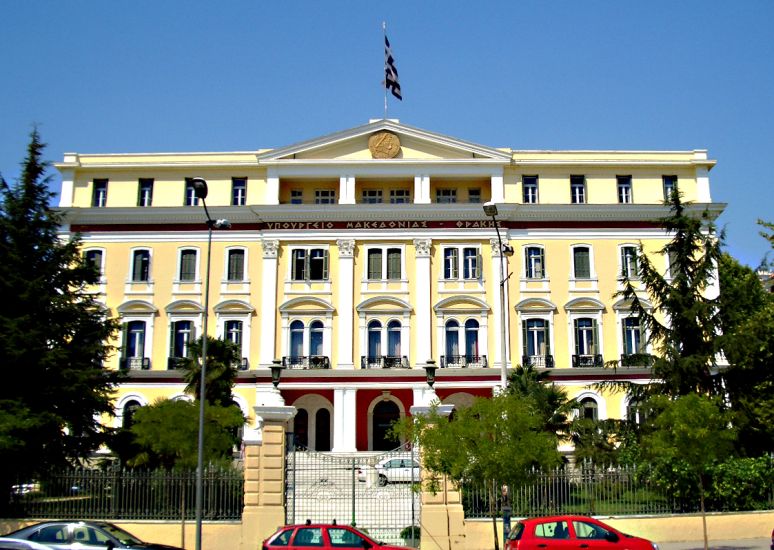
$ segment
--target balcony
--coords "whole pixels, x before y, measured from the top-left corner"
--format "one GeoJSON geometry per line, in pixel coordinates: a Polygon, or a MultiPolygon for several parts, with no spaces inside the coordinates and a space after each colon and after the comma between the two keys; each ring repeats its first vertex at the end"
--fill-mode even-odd
{"type": "Polygon", "coordinates": [[[470,355],[445,355],[441,357],[440,368],[487,368],[488,366],[486,356],[470,355]]]}
{"type": "Polygon", "coordinates": [[[526,367],[543,368],[554,368],[554,360],[553,355],[549,354],[544,355],[526,355],[522,356],[522,366],[526,367]]]}
{"type": "Polygon", "coordinates": [[[168,370],[173,370],[182,369],[188,358],[182,357],[168,357],[168,367],[167,365],[168,370]]]}
{"type": "Polygon", "coordinates": [[[282,359],[282,366],[287,369],[331,369],[330,358],[326,356],[316,355],[312,355],[310,356],[284,356],[282,359]]]}
{"type": "Polygon", "coordinates": [[[123,370],[149,370],[151,365],[150,362],[150,358],[142,357],[122,357],[120,360],[120,368],[123,370]]]}
{"type": "Polygon", "coordinates": [[[400,368],[411,368],[407,356],[374,356],[376,357],[361,356],[361,369],[377,369],[400,368]]]}
{"type": "Polygon", "coordinates": [[[634,354],[622,354],[620,363],[622,367],[644,367],[648,368],[652,367],[655,359],[653,355],[641,353],[634,354]]]}
{"type": "Polygon", "coordinates": [[[601,354],[593,354],[589,355],[572,355],[572,368],[600,368],[604,366],[603,358],[601,354]]]}

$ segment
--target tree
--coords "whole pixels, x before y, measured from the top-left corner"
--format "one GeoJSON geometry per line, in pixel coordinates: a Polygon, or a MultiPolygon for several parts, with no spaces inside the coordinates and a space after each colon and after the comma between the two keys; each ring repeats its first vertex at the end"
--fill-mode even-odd
{"type": "MultiPolygon", "coordinates": [[[[132,467],[161,468],[169,469],[176,468],[193,469],[197,467],[198,449],[198,429],[199,407],[198,402],[164,399],[136,411],[131,431],[134,436],[134,443],[140,448],[140,452],[126,461],[127,465],[132,467]]],[[[244,423],[244,419],[239,408],[235,406],[220,406],[206,404],[205,411],[204,463],[209,464],[222,462],[229,463],[234,446],[239,443],[238,430],[244,423]]]]}
{"type": "MultiPolygon", "coordinates": [[[[237,365],[240,358],[238,347],[233,343],[227,340],[217,339],[207,336],[207,358],[205,388],[205,399],[208,404],[219,405],[233,404],[232,392],[237,374],[237,365]]],[[[196,399],[200,398],[201,364],[203,337],[198,339],[190,345],[190,357],[184,361],[183,368],[185,372],[184,379],[187,384],[185,391],[196,399]]]]}
{"type": "Polygon", "coordinates": [[[765,222],[764,220],[759,219],[757,223],[764,228],[772,231],[768,233],[765,231],[761,231],[760,234],[762,236],[770,242],[774,249],[774,223],[765,222]]]}
{"type": "Polygon", "coordinates": [[[499,540],[495,520],[493,482],[514,487],[527,483],[534,469],[558,466],[561,461],[557,448],[557,435],[546,431],[544,418],[532,398],[505,392],[489,399],[477,398],[471,407],[456,409],[453,420],[441,415],[434,409],[427,415],[418,415],[399,423],[395,431],[416,441],[421,449],[424,466],[432,472],[448,476],[455,483],[487,484],[490,489],[489,499],[494,531],[494,545],[497,549],[499,540]]]}
{"type": "Polygon", "coordinates": [[[716,465],[732,454],[736,433],[730,426],[730,414],[724,411],[719,398],[711,398],[694,394],[688,394],[671,399],[665,396],[653,397],[650,402],[659,410],[653,422],[653,431],[643,437],[642,444],[643,455],[649,465],[653,465],[655,469],[654,481],[673,485],[687,482],[687,488],[680,492],[691,494],[694,483],[698,490],[703,523],[705,550],[707,549],[707,533],[704,501],[709,471],[716,465]],[[687,478],[680,480],[680,473],[686,474],[687,478]]]}
{"type": "Polygon", "coordinates": [[[506,392],[524,398],[531,398],[535,406],[542,416],[544,424],[544,431],[563,437],[570,437],[570,418],[577,409],[578,405],[575,401],[569,399],[565,390],[549,381],[550,374],[547,370],[539,371],[532,365],[516,367],[510,375],[506,392]]]}
{"type": "Polygon", "coordinates": [[[720,243],[715,234],[714,227],[706,212],[700,217],[689,215],[679,193],[676,189],[668,201],[672,213],[661,220],[662,226],[672,238],[659,252],[669,260],[669,274],[663,274],[640,246],[638,256],[640,282],[653,305],[652,310],[642,302],[638,285],[627,276],[623,277],[624,289],[616,294],[631,302],[631,311],[640,318],[650,341],[658,353],[653,366],[654,379],[659,381],[658,392],[665,392],[670,395],[683,395],[695,392],[717,395],[722,391],[716,372],[715,355],[719,351],[718,332],[720,322],[718,315],[718,299],[707,296],[707,289],[717,281],[717,267],[721,257],[720,243]]]}
{"type": "Polygon", "coordinates": [[[0,397],[0,494],[7,494],[11,476],[29,479],[50,467],[86,457],[104,441],[107,434],[98,419],[101,414],[112,414],[111,394],[118,375],[104,368],[103,362],[113,350],[107,343],[117,328],[114,320],[107,318],[103,307],[87,291],[88,285],[98,282],[98,271],[81,257],[78,236],[62,241],[59,230],[63,222],[62,214],[48,206],[53,194],[48,190],[47,163],[42,160],[44,147],[37,130],[32,130],[20,180],[13,187],[0,177],[0,296],[0,368],[3,374],[0,397]]]}

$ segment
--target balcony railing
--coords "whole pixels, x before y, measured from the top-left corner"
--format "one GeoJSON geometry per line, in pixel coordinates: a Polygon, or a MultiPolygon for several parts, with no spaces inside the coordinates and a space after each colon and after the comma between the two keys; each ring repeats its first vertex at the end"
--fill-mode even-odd
{"type": "Polygon", "coordinates": [[[486,356],[470,355],[445,355],[441,357],[440,368],[487,368],[488,366],[486,356]]]}
{"type": "Polygon", "coordinates": [[[282,359],[282,367],[289,369],[329,369],[331,368],[329,356],[312,355],[310,356],[284,356],[282,359]]]}
{"type": "Polygon", "coordinates": [[[366,356],[361,356],[361,368],[366,369],[404,368],[410,368],[410,365],[407,356],[376,356],[372,357],[366,356]]]}
{"type": "Polygon", "coordinates": [[[653,355],[642,353],[638,353],[634,354],[621,354],[621,367],[652,367],[655,358],[653,355]]]}
{"type": "Polygon", "coordinates": [[[237,369],[241,371],[245,371],[249,370],[249,362],[248,358],[244,357],[240,359],[242,360],[237,361],[236,364],[237,369]]]}
{"type": "Polygon", "coordinates": [[[575,368],[582,368],[603,367],[604,365],[603,358],[601,354],[593,354],[589,355],[572,355],[572,366],[575,368]]]}
{"type": "Polygon", "coordinates": [[[544,355],[524,355],[522,358],[522,364],[524,367],[547,368],[554,368],[554,360],[553,355],[549,354],[544,355]]]}
{"type": "Polygon", "coordinates": [[[184,357],[168,357],[168,370],[174,370],[183,368],[183,366],[188,359],[184,357]]]}
{"type": "Polygon", "coordinates": [[[150,362],[150,358],[142,357],[122,357],[120,360],[120,368],[126,370],[149,370],[151,365],[150,362]]]}

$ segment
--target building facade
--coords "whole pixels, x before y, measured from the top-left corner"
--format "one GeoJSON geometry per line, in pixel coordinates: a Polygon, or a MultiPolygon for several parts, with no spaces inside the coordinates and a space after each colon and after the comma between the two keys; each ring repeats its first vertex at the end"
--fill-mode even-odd
{"type": "Polygon", "coordinates": [[[720,215],[724,205],[711,202],[709,172],[715,163],[702,151],[534,151],[487,147],[381,118],[358,127],[281,148],[229,153],[97,154],[67,153],[57,167],[63,177],[60,207],[66,212],[66,231],[82,234],[84,255],[100,267],[101,281],[91,289],[123,326],[109,366],[129,373],[116,394],[114,425],[120,425],[128,411],[162,397],[184,398],[182,377],[176,368],[192,340],[204,333],[234,341],[242,351],[235,397],[248,418],[272,386],[269,367],[277,360],[285,367],[278,387],[286,404],[298,408],[290,427],[300,443],[312,449],[346,452],[392,449],[399,444],[386,431],[391,422],[436,397],[445,404],[464,406],[478,396],[490,396],[500,383],[502,337],[505,333],[506,369],[524,363],[551,370],[551,377],[584,405],[583,413],[600,418],[624,418],[629,405],[622,394],[602,394],[591,386],[601,380],[622,379],[645,382],[650,378],[648,338],[628,304],[616,297],[623,273],[636,278],[639,245],[668,273],[668,259],[658,252],[668,239],[658,221],[669,212],[662,201],[677,186],[692,211],[720,215]],[[203,327],[208,248],[206,217],[192,180],[204,177],[210,190],[205,203],[212,218],[228,218],[232,228],[212,231],[208,327],[203,327]],[[431,361],[439,367],[433,392],[428,388],[424,368],[431,361]],[[502,259],[497,230],[515,253],[502,259]],[[488,201],[497,204],[497,218],[488,217],[481,206],[488,201]],[[504,297],[500,296],[501,264],[508,265],[504,297]],[[620,369],[604,368],[615,361],[620,369]]]}

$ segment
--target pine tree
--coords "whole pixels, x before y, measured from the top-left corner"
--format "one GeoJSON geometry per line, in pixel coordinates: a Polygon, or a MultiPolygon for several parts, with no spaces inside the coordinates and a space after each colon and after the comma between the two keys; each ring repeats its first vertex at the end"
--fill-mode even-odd
{"type": "Polygon", "coordinates": [[[99,414],[112,413],[111,394],[117,377],[102,366],[111,349],[107,344],[116,327],[102,307],[87,291],[87,286],[97,282],[98,274],[81,256],[78,237],[65,240],[59,237],[64,216],[49,206],[53,194],[48,190],[47,163],[41,159],[44,147],[37,130],[33,130],[19,181],[13,187],[0,177],[0,346],[0,464],[0,494],[9,495],[8,484],[34,477],[47,468],[85,457],[102,443],[106,434],[99,421],[99,414]]]}
{"type": "Polygon", "coordinates": [[[708,296],[708,289],[717,282],[717,270],[721,255],[720,243],[706,211],[701,217],[690,216],[676,189],[668,202],[672,213],[662,220],[662,226],[672,238],[659,252],[668,259],[669,269],[667,274],[662,273],[640,246],[638,257],[640,283],[652,304],[652,309],[643,303],[637,283],[624,276],[624,288],[618,295],[631,302],[631,311],[639,317],[657,354],[653,369],[654,378],[658,381],[659,391],[672,395],[684,395],[695,392],[716,395],[720,390],[715,354],[719,351],[719,332],[720,326],[718,298],[708,296]]]}

